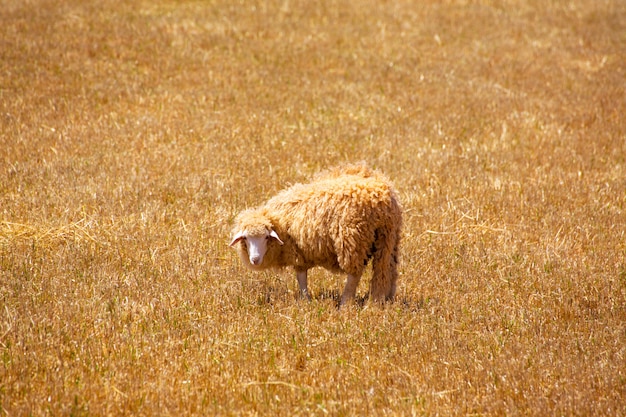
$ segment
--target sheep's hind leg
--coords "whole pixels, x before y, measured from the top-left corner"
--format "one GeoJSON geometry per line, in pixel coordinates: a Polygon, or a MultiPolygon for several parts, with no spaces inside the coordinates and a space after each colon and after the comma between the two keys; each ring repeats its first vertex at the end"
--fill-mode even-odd
{"type": "Polygon", "coordinates": [[[297,271],[296,275],[299,287],[300,293],[300,297],[302,298],[306,298],[307,300],[311,300],[311,297],[308,290],[308,285],[307,270],[303,270],[305,271],[297,271]]]}
{"type": "Polygon", "coordinates": [[[345,305],[347,303],[353,300],[355,296],[358,285],[361,277],[352,275],[353,274],[348,274],[346,283],[341,299],[339,306],[345,305]]]}

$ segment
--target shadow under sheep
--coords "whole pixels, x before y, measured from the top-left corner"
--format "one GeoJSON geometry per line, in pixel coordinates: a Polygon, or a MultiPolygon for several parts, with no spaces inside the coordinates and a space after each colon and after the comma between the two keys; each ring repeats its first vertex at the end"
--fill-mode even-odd
{"type": "MultiPolygon", "coordinates": [[[[257,305],[274,305],[276,301],[288,298],[294,296],[285,287],[281,286],[267,285],[260,294],[257,300],[257,305]]],[[[422,310],[426,307],[427,302],[423,296],[420,297],[416,300],[405,296],[403,297],[397,296],[392,302],[385,303],[384,307],[394,307],[416,312],[422,310]]],[[[310,302],[332,300],[331,301],[338,310],[341,297],[341,292],[338,290],[331,290],[325,289],[313,294],[310,302]]],[[[360,308],[364,308],[367,304],[370,295],[365,294],[360,296],[358,294],[353,301],[354,305],[360,308]]],[[[295,302],[309,302],[307,300],[300,298],[299,292],[295,294],[295,302]]]]}

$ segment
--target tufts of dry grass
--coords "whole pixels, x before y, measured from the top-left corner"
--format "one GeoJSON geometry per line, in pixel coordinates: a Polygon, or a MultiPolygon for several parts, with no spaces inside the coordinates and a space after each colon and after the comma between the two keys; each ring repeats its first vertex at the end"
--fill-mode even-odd
{"type": "Polygon", "coordinates": [[[375,1],[363,0],[207,2],[185,1],[97,2],[44,0],[6,1],[0,7],[0,410],[1,415],[397,415],[626,415],[626,122],[626,7],[622,1],[375,1]],[[364,159],[396,181],[406,213],[398,300],[380,309],[361,302],[340,312],[335,308],[344,279],[317,269],[311,276],[312,303],[297,300],[297,286],[291,271],[255,273],[245,270],[226,243],[235,213],[330,165],[364,159]]]}

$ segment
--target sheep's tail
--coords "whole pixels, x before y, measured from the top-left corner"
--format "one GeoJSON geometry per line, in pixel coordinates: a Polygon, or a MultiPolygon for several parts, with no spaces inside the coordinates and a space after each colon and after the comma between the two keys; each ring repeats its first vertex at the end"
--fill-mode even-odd
{"type": "Polygon", "coordinates": [[[373,301],[378,302],[382,302],[391,300],[395,297],[398,274],[399,252],[401,220],[399,206],[395,206],[393,211],[396,211],[397,216],[393,216],[393,221],[385,228],[377,229],[375,234],[374,249],[372,256],[372,277],[370,289],[370,296],[373,301]]]}

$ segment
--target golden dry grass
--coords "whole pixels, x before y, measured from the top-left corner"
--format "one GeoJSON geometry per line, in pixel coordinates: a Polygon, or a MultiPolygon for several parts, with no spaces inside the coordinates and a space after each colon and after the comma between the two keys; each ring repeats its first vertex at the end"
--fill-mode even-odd
{"type": "Polygon", "coordinates": [[[620,0],[538,1],[529,0],[459,1],[283,0],[253,1],[118,1],[3,0],[0,13],[0,415],[626,415],[626,3],[620,0]],[[333,164],[365,160],[394,179],[405,207],[405,224],[398,301],[383,308],[360,304],[337,312],[336,303],[344,278],[316,269],[311,278],[312,303],[298,301],[296,280],[290,271],[255,274],[243,268],[227,245],[232,219],[240,209],[262,202],[278,190],[333,164]]]}

